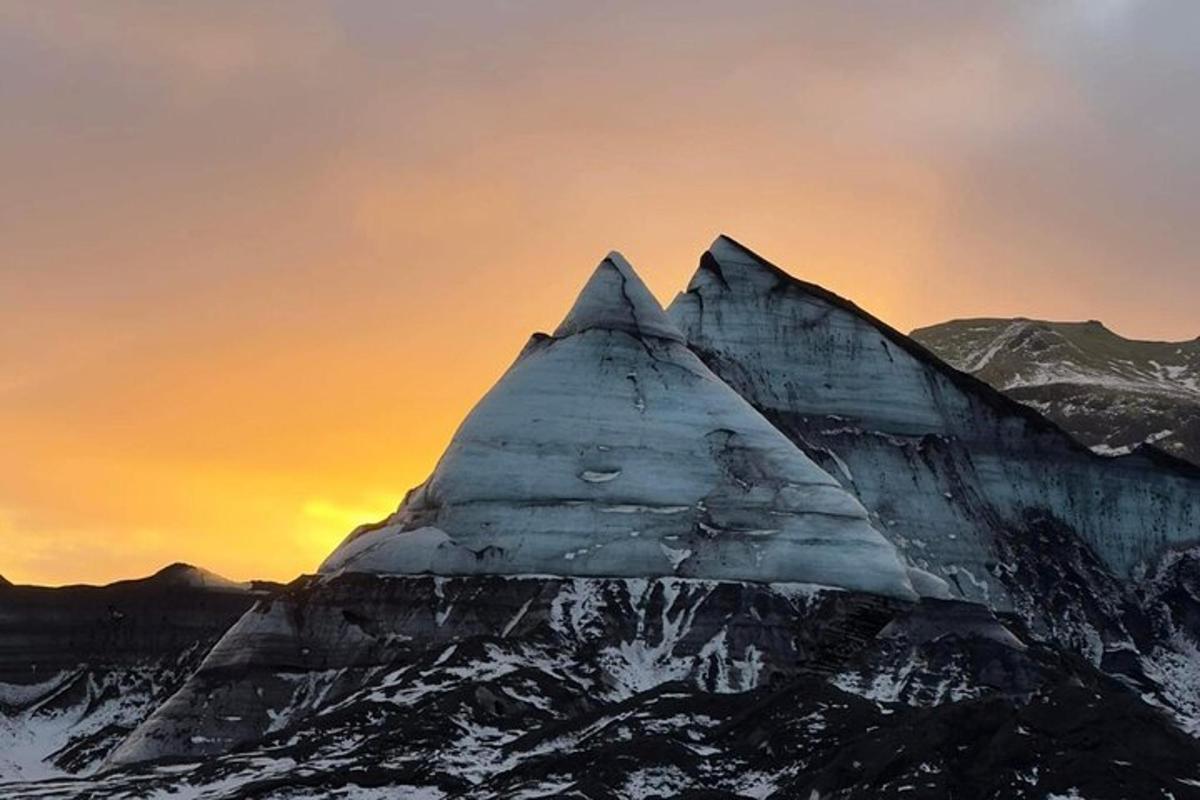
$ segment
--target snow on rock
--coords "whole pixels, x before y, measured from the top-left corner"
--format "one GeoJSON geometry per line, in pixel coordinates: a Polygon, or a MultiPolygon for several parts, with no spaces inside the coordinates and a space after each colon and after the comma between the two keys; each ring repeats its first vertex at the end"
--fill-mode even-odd
{"type": "Polygon", "coordinates": [[[844,633],[867,638],[882,629],[907,601],[810,585],[662,578],[382,575],[346,572],[302,579],[284,594],[262,600],[225,634],[181,690],[153,712],[110,756],[112,766],[169,757],[201,757],[224,753],[292,727],[313,715],[335,713],[349,695],[376,694],[393,706],[412,705],[452,684],[475,686],[510,675],[519,694],[529,668],[545,673],[556,686],[577,685],[593,701],[619,702],[667,683],[683,681],[716,693],[744,691],[809,667],[829,669],[843,664],[863,638],[842,642],[844,633]]]}
{"type": "Polygon", "coordinates": [[[300,581],[262,604],[284,606],[274,619],[292,628],[290,642],[241,641],[254,657],[237,665],[206,663],[147,725],[139,752],[90,777],[0,786],[0,796],[53,798],[410,797],[499,798],[697,795],[752,797],[902,797],[945,798],[967,785],[987,797],[1042,800],[1049,789],[1077,785],[1087,797],[1159,797],[1166,786],[1180,799],[1197,776],[1199,744],[1173,729],[1165,716],[1101,673],[1036,642],[1022,648],[977,604],[929,601],[914,605],[874,595],[809,587],[662,578],[646,579],[389,576],[349,573],[300,581]],[[348,626],[370,633],[354,647],[337,637],[348,626]],[[256,718],[232,743],[228,733],[256,718]]]}
{"type": "Polygon", "coordinates": [[[0,797],[4,797],[3,784],[10,781],[53,778],[70,773],[87,774],[98,768],[105,752],[116,746],[123,734],[140,722],[154,705],[165,699],[163,685],[179,684],[184,676],[176,663],[148,661],[118,670],[93,669],[83,666],[75,670],[61,672],[42,682],[30,685],[0,683],[0,797]]]}
{"type": "MultiPolygon", "coordinates": [[[[193,567],[176,564],[151,577],[99,586],[76,585],[54,588],[26,585],[5,587],[0,594],[0,782],[93,772],[132,729],[181,686],[220,636],[252,605],[258,595],[193,567]]],[[[0,787],[0,797],[27,795],[7,793],[0,787]]]]}
{"type": "Polygon", "coordinates": [[[535,335],[514,364],[466,418],[433,473],[383,525],[354,532],[320,567],[324,574],[346,571],[409,574],[539,574],[622,577],[676,576],[711,579],[816,583],[912,598],[908,576],[893,546],[871,526],[865,508],[701,362],[624,259],[614,253],[602,261],[554,336],[535,335]]]}

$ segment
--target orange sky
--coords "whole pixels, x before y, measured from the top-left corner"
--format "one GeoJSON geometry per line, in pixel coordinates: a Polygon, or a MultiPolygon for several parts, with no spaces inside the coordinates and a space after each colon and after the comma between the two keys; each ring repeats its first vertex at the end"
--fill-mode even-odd
{"type": "Polygon", "coordinates": [[[1099,318],[1127,336],[1194,338],[1200,168],[1194,10],[1118,0],[1037,4],[905,2],[891,4],[765,3],[732,13],[727,4],[407,3],[4,4],[0,9],[0,483],[0,574],[19,582],[99,582],[146,573],[180,559],[238,578],[286,579],[312,569],[352,525],[383,516],[429,471],[457,422],[506,367],[531,331],[553,328],[602,254],[621,249],[664,302],[683,286],[711,238],[726,231],[803,277],[843,293],[902,329],[969,314],[1099,318]]]}

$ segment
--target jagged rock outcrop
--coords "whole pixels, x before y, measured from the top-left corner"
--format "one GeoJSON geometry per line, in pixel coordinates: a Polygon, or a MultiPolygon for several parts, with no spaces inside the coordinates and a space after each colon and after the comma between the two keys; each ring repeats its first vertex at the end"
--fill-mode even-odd
{"type": "Polygon", "coordinates": [[[321,572],[356,571],[401,574],[496,574],[625,577],[675,576],[705,579],[817,583],[902,597],[914,597],[907,575],[892,546],[869,523],[863,506],[699,361],[628,264],[615,252],[602,262],[553,336],[535,335],[513,365],[461,425],[429,480],[409,494],[400,510],[381,525],[357,531],[322,564],[321,572]]]}
{"type": "Polygon", "coordinates": [[[913,331],[912,337],[958,369],[974,375],[1016,400],[1037,409],[1089,447],[1103,454],[1124,454],[1147,442],[1194,464],[1200,464],[1200,339],[1176,342],[1137,341],[1121,337],[1097,321],[1066,323],[1018,318],[957,320],[913,331]]]}
{"type": "Polygon", "coordinates": [[[585,706],[620,702],[665,683],[680,681],[716,692],[735,692],[794,678],[799,672],[835,672],[905,605],[904,601],[795,584],[768,585],[683,579],[391,576],[343,572],[333,577],[304,579],[257,606],[222,638],[193,678],[114,753],[114,763],[225,753],[274,731],[306,728],[309,717],[339,706],[344,699],[381,682],[404,694],[424,692],[449,679],[437,658],[454,654],[486,660],[502,675],[515,670],[532,679],[547,704],[559,700],[551,683],[567,680],[586,692],[585,706]]]}

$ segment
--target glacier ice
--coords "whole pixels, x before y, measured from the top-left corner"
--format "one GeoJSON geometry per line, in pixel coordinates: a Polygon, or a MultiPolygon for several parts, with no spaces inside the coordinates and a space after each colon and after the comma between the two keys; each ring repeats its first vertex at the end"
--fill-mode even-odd
{"type": "Polygon", "coordinates": [[[1200,539],[1200,482],[1196,475],[1156,464],[1145,454],[1101,460],[1045,419],[980,382],[949,367],[919,345],[842,298],[794,278],[731,239],[720,236],[704,256],[686,292],[677,297],[667,312],[708,366],[849,489],[871,510],[876,526],[896,544],[912,564],[948,582],[957,595],[1005,609],[1012,605],[1002,577],[1007,565],[997,537],[1033,535],[1030,529],[1048,520],[1074,530],[1114,574],[1127,577],[1170,545],[1200,539]]]}
{"type": "Polygon", "coordinates": [[[602,261],[554,335],[535,335],[506,373],[463,422],[430,478],[383,525],[357,530],[322,564],[321,572],[433,573],[442,575],[507,574],[630,577],[672,576],[710,579],[815,583],[902,597],[914,596],[907,573],[893,546],[871,526],[864,507],[702,363],[625,260],[615,252],[602,261]]]}

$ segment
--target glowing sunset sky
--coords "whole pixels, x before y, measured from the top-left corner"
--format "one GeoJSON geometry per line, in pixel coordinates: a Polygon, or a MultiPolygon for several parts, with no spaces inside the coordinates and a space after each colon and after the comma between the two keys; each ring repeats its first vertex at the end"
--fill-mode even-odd
{"type": "Polygon", "coordinates": [[[15,582],[96,582],[143,574],[180,559],[235,577],[286,579],[312,569],[353,524],[383,516],[429,471],[461,417],[509,364],[531,331],[553,329],[595,264],[610,249],[622,250],[664,302],[683,287],[711,238],[726,231],[805,279],[824,284],[904,329],[953,317],[1018,314],[1065,319],[1099,318],[1129,337],[1186,339],[1200,334],[1200,47],[1200,3],[1081,0],[1074,2],[709,3],[87,2],[0,4],[0,573],[15,582]]]}

